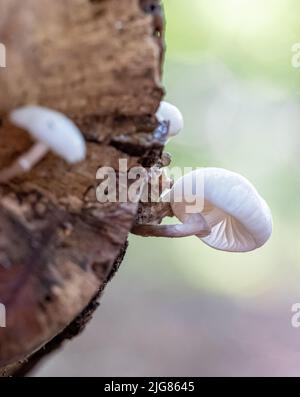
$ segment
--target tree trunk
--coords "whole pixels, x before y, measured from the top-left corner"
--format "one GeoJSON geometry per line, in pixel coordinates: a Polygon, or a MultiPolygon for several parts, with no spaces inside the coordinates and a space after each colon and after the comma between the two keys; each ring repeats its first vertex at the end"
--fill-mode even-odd
{"type": "Polygon", "coordinates": [[[6,306],[7,328],[0,328],[0,376],[23,375],[38,363],[41,358],[81,331],[97,306],[97,299],[120,264],[125,253],[127,237],[138,212],[138,203],[112,203],[100,204],[96,199],[96,170],[103,165],[118,169],[118,159],[127,159],[130,167],[139,164],[150,167],[160,160],[166,136],[157,125],[155,114],[163,95],[160,77],[164,50],[163,39],[163,18],[158,0],[5,0],[0,0],[0,40],[7,48],[7,68],[0,68],[0,169],[8,165],[33,144],[28,134],[8,123],[8,113],[16,107],[31,104],[46,106],[64,113],[76,122],[87,140],[88,152],[86,161],[72,167],[51,153],[29,173],[0,188],[0,302],[6,306]]]}

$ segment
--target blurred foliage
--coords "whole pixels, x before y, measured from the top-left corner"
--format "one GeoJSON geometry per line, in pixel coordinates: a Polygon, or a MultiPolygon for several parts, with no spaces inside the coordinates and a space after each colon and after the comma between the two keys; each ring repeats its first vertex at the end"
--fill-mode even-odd
{"type": "Polygon", "coordinates": [[[297,90],[300,80],[300,73],[295,69],[287,71],[287,66],[291,61],[291,46],[300,41],[300,31],[299,18],[300,4],[298,0],[185,0],[165,0],[164,4],[167,17],[167,31],[168,57],[197,62],[202,58],[213,59],[218,62],[224,63],[241,76],[251,79],[261,78],[268,79],[292,89],[297,90]]]}

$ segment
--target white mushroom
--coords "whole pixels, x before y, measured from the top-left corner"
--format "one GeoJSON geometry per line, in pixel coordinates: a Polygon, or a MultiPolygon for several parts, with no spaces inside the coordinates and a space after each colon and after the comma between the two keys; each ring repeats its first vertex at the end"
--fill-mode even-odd
{"type": "Polygon", "coordinates": [[[180,237],[195,234],[207,245],[220,250],[234,252],[244,252],[251,251],[262,246],[270,238],[272,231],[272,217],[270,209],[251,183],[240,175],[223,169],[213,168],[202,168],[189,173],[176,182],[168,195],[171,208],[171,214],[176,216],[183,223],[179,225],[135,225],[133,233],[148,236],[180,237]],[[198,205],[193,208],[197,213],[191,214],[192,202],[197,198],[198,205]],[[198,232],[193,233],[197,228],[198,223],[198,232]],[[176,229],[181,231],[176,235],[176,229]],[[199,203],[203,204],[199,209],[199,203]]]}
{"type": "Polygon", "coordinates": [[[169,124],[169,131],[168,136],[171,137],[178,135],[183,128],[184,126],[183,116],[182,115],[178,108],[168,102],[162,101],[158,110],[156,114],[156,116],[159,122],[168,122],[169,124]]]}
{"type": "MultiPolygon", "coordinates": [[[[207,237],[201,238],[203,242],[212,247],[223,251],[240,252],[250,251],[258,248],[265,244],[271,235],[272,231],[272,217],[271,212],[265,201],[261,197],[255,188],[249,181],[239,174],[224,169],[214,168],[205,168],[195,171],[185,176],[178,181],[174,187],[174,192],[181,191],[184,185],[195,184],[196,182],[203,183],[203,199],[204,206],[201,212],[202,216],[211,229],[211,233],[207,237]]],[[[177,218],[184,222],[192,215],[186,214],[187,202],[175,202],[172,200],[171,204],[173,212],[177,218]]]]}
{"type": "Polygon", "coordinates": [[[10,119],[13,124],[20,128],[27,130],[29,134],[33,137],[36,142],[34,146],[26,153],[16,160],[14,164],[0,172],[0,182],[6,182],[19,175],[30,170],[36,164],[51,150],[71,164],[79,162],[85,159],[86,153],[86,146],[85,141],[80,131],[77,127],[71,120],[61,113],[39,106],[26,106],[15,110],[10,115],[10,119]]]}

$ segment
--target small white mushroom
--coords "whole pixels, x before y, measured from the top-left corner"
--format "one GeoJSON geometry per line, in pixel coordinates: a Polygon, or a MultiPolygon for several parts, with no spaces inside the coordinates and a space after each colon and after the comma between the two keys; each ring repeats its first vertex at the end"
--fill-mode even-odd
{"type": "Polygon", "coordinates": [[[168,136],[171,137],[178,135],[183,128],[184,126],[183,116],[182,115],[178,108],[168,102],[162,101],[156,114],[156,116],[159,122],[168,122],[169,124],[169,131],[168,136]]]}
{"type": "Polygon", "coordinates": [[[85,141],[80,131],[77,127],[71,120],[61,113],[39,106],[27,106],[11,111],[10,120],[15,126],[27,130],[28,132],[36,142],[34,146],[26,153],[16,160],[14,164],[0,172],[0,182],[6,182],[19,175],[30,170],[36,164],[51,150],[56,154],[60,156],[69,163],[73,164],[84,160],[86,155],[86,146],[85,141]]]}
{"type": "Polygon", "coordinates": [[[234,252],[244,252],[251,251],[260,247],[268,240],[272,232],[272,217],[270,209],[251,183],[239,174],[224,169],[214,168],[202,168],[188,174],[178,180],[167,195],[171,208],[170,215],[174,215],[183,223],[179,225],[159,225],[155,224],[141,225],[135,225],[133,232],[142,236],[177,237],[195,235],[208,245],[219,250],[234,252]],[[203,205],[197,209],[198,213],[190,214],[192,201],[196,199],[203,205]],[[197,189],[196,183],[202,188],[197,189]]]}
{"type": "MultiPolygon", "coordinates": [[[[204,206],[201,212],[201,215],[211,229],[211,233],[205,237],[200,239],[208,245],[219,250],[234,252],[244,252],[251,251],[260,247],[270,238],[272,231],[272,217],[271,212],[268,206],[251,183],[241,175],[224,169],[214,168],[204,168],[195,171],[185,176],[178,181],[174,187],[174,192],[182,190],[183,185],[194,184],[199,180],[199,183],[204,183],[202,191],[204,195],[203,200],[204,206]]],[[[187,202],[175,202],[172,200],[171,205],[175,216],[182,221],[186,222],[190,215],[186,214],[187,202]]]]}

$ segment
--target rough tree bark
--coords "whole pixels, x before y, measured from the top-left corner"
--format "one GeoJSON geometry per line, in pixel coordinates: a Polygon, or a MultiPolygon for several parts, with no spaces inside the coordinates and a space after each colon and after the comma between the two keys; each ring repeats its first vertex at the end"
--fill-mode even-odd
{"type": "Polygon", "coordinates": [[[12,126],[7,117],[11,109],[28,104],[37,104],[59,110],[73,119],[82,130],[88,145],[88,155],[85,162],[71,167],[52,153],[29,173],[7,185],[0,186],[0,302],[7,306],[7,328],[0,328],[0,376],[22,375],[34,366],[44,355],[59,347],[62,342],[81,332],[97,305],[97,298],[118,267],[125,253],[127,237],[138,211],[138,204],[129,203],[101,204],[96,201],[96,170],[103,165],[118,169],[118,160],[126,158],[130,166],[141,164],[149,167],[159,161],[165,140],[165,129],[156,125],[155,113],[163,94],[160,78],[163,55],[163,20],[159,0],[76,0],[0,0],[0,41],[7,46],[7,69],[0,69],[0,168],[7,166],[32,144],[27,133],[12,126]]]}

